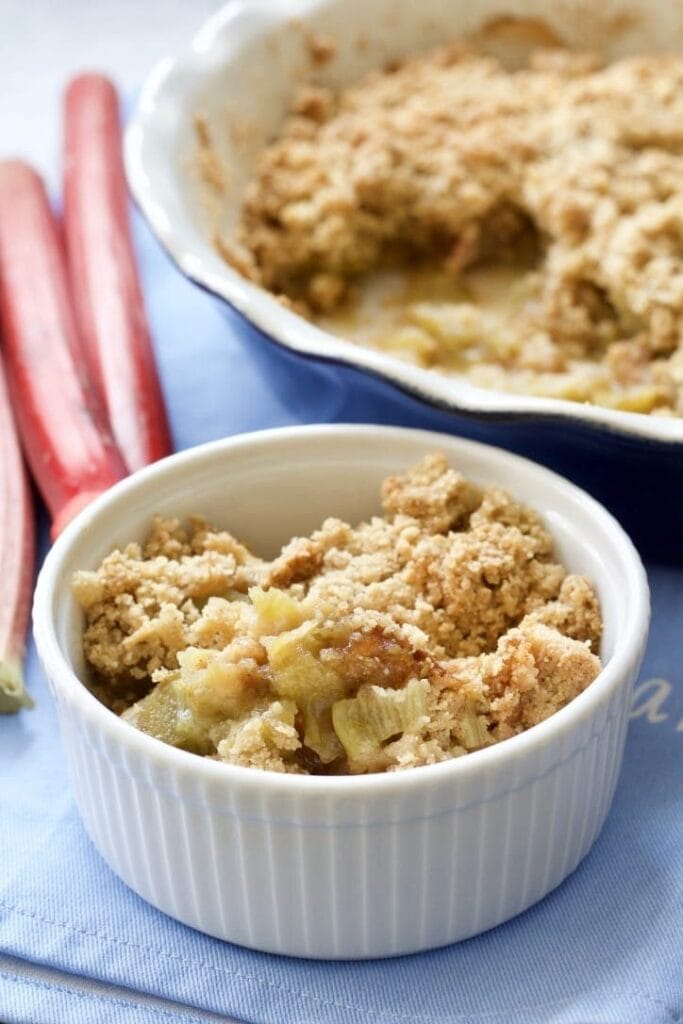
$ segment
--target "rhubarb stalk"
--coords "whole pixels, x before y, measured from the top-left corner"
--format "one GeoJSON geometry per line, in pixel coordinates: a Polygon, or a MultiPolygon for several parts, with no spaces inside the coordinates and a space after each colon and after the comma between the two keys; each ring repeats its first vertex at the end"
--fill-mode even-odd
{"type": "Polygon", "coordinates": [[[72,311],[61,238],[40,177],[28,165],[16,160],[0,161],[0,315],[7,379],[20,438],[31,470],[53,518],[53,537],[84,504],[126,475],[126,468],[106,426],[106,419],[84,373],[76,324],[72,311]]]}
{"type": "Polygon", "coordinates": [[[3,369],[0,362],[0,583],[2,590],[0,597],[0,713],[6,713],[32,706],[32,701],[24,687],[22,669],[25,641],[30,610],[35,554],[35,529],[32,503],[12,413],[3,369]]]}
{"type": "Polygon", "coordinates": [[[121,127],[117,94],[111,82],[99,74],[81,74],[68,85],[65,101],[65,144],[64,221],[69,273],[76,316],[91,373],[102,395],[112,432],[130,472],[168,454],[172,449],[168,422],[156,369],[130,231],[128,200],[122,156],[121,127]]]}

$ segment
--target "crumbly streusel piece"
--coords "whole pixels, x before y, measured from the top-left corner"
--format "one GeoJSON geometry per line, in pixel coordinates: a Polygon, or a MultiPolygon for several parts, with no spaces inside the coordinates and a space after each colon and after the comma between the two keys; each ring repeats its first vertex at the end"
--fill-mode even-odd
{"type": "Polygon", "coordinates": [[[482,491],[448,468],[444,457],[435,455],[399,477],[392,477],[383,484],[383,501],[390,518],[377,518],[349,533],[336,532],[334,543],[321,554],[320,568],[305,590],[315,604],[346,612],[357,607],[388,612],[398,623],[417,627],[429,636],[436,655],[452,657],[475,654],[492,649],[501,634],[535,608],[557,597],[564,574],[562,567],[552,561],[552,539],[537,515],[495,486],[482,491]]]}
{"type": "Polygon", "coordinates": [[[564,577],[556,600],[541,605],[525,616],[520,625],[524,628],[534,623],[545,624],[564,636],[587,642],[593,652],[598,652],[602,628],[602,624],[597,596],[592,584],[584,577],[571,574],[564,577]]]}
{"type": "Polygon", "coordinates": [[[271,704],[265,709],[231,725],[226,736],[217,742],[217,758],[228,763],[274,771],[301,774],[304,770],[291,756],[303,746],[295,726],[296,706],[291,702],[277,702],[271,704]]]}
{"type": "MultiPolygon", "coordinates": [[[[442,666],[432,679],[425,722],[382,750],[382,767],[386,770],[396,770],[421,764],[429,764],[485,747],[517,734],[544,720],[575,698],[597,675],[601,667],[599,658],[591,652],[588,645],[565,636],[541,624],[524,624],[521,628],[512,630],[500,639],[495,652],[474,658],[456,660],[442,666]]],[[[365,769],[362,764],[353,767],[365,769]]]]}
{"type": "Polygon", "coordinates": [[[482,499],[481,489],[468,481],[460,474],[448,468],[443,454],[433,454],[424,459],[422,463],[404,475],[386,478],[382,486],[382,504],[386,514],[408,516],[418,520],[422,527],[430,533],[440,533],[461,528],[467,521],[471,513],[481,505],[482,499]]]}
{"type": "MultiPolygon", "coordinates": [[[[157,517],[143,546],[131,543],[122,551],[115,551],[105,558],[96,572],[84,571],[75,574],[72,584],[74,594],[86,613],[84,648],[87,661],[96,672],[97,680],[118,703],[126,702],[148,689],[151,675],[156,669],[176,667],[178,652],[208,631],[212,636],[216,635],[214,598],[235,593],[246,593],[249,586],[257,582],[260,562],[228,533],[209,530],[203,520],[195,517],[184,530],[177,520],[157,517]]],[[[233,617],[232,605],[226,601],[226,616],[233,617]]],[[[222,625],[218,632],[223,635],[226,629],[222,625]]]]}

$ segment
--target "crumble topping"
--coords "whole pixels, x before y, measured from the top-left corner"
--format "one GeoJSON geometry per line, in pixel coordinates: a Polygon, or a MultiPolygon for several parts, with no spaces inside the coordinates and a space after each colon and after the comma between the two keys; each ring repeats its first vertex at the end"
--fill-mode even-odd
{"type": "Polygon", "coordinates": [[[683,58],[672,54],[629,57],[603,67],[593,54],[536,50],[525,67],[513,71],[463,45],[450,45],[368,76],[338,94],[313,83],[301,91],[279,138],[265,150],[245,194],[239,246],[219,237],[219,249],[256,280],[329,329],[426,367],[464,376],[481,385],[667,415],[683,415],[683,58]]]}
{"type": "Polygon", "coordinates": [[[175,746],[235,764],[294,773],[359,773],[401,769],[461,756],[514,735],[542,721],[580,693],[599,673],[600,612],[594,589],[586,578],[568,573],[554,560],[552,540],[539,515],[496,486],[479,487],[448,466],[443,455],[432,454],[403,475],[388,478],[381,487],[384,513],[354,527],[331,517],[308,537],[293,538],[271,562],[256,557],[227,532],[215,530],[197,516],[187,522],[156,517],[147,540],[110,553],[96,570],[75,573],[73,590],[85,613],[84,650],[96,695],[133,725],[175,746]]]}

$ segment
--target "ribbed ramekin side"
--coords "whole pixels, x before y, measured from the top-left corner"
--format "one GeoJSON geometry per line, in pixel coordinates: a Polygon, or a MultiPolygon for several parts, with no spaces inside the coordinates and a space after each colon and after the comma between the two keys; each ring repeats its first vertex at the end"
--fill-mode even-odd
{"type": "Polygon", "coordinates": [[[305,792],[286,800],[265,788],[258,802],[227,783],[223,792],[197,772],[191,785],[185,768],[152,763],[132,747],[124,752],[63,703],[58,702],[62,730],[77,799],[88,832],[109,865],[140,895],[166,913],[223,939],[269,951],[309,957],[339,958],[395,955],[441,945],[468,937],[512,917],[544,896],[575,868],[595,840],[611,802],[620,763],[627,720],[629,689],[620,687],[598,717],[586,720],[566,741],[535,747],[509,764],[492,763],[469,791],[446,773],[425,790],[420,810],[398,790],[388,797],[381,815],[371,803],[351,821],[340,791],[319,794],[311,801],[305,792]],[[444,789],[452,787],[453,805],[444,811],[444,789]]]}
{"type": "Polygon", "coordinates": [[[587,843],[589,848],[599,835],[608,815],[616,790],[623,758],[631,706],[632,687],[628,692],[628,700],[623,702],[610,722],[603,741],[603,749],[604,757],[596,775],[596,782],[601,794],[601,800],[595,800],[593,818],[589,821],[587,843]]]}

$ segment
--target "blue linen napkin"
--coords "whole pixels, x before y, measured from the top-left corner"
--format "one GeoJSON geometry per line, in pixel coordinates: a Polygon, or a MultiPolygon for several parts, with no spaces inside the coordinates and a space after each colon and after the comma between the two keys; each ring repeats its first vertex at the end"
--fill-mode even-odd
{"type": "MultiPolygon", "coordinates": [[[[91,845],[78,819],[66,774],[52,704],[32,647],[28,656],[28,680],[37,704],[35,711],[0,720],[0,1019],[6,1024],[53,1024],[57,1021],[191,1024],[228,1017],[259,1024],[448,1024],[663,1024],[680,1020],[683,1014],[681,745],[683,741],[683,571],[650,564],[649,577],[653,593],[653,626],[627,741],[624,769],[609,819],[591,854],[557,891],[513,921],[473,940],[433,952],[395,960],[354,963],[307,962],[261,954],[214,940],[177,923],[144,903],[112,874],[91,845]]],[[[229,434],[293,422],[291,416],[248,360],[215,302],[182,279],[139,223],[136,227],[144,283],[178,449],[229,434]]]]}

